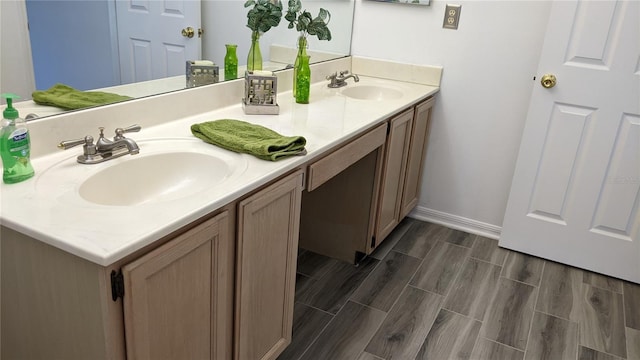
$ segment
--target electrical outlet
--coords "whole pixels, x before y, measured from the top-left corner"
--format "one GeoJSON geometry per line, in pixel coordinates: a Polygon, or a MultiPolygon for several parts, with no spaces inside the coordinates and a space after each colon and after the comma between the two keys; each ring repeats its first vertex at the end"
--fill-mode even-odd
{"type": "Polygon", "coordinates": [[[461,5],[457,5],[447,4],[446,7],[443,25],[443,28],[452,29],[456,29],[458,28],[461,5]]]}

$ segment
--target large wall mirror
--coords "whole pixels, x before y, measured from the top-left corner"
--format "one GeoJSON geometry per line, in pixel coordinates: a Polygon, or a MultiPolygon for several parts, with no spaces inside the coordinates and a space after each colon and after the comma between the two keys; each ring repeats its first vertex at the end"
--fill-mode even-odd
{"type": "MultiPolygon", "coordinates": [[[[245,63],[251,40],[251,30],[246,27],[248,9],[244,7],[245,0],[26,0],[26,5],[36,90],[44,90],[57,83],[62,83],[80,90],[102,90],[135,97],[147,96],[186,88],[185,60],[210,60],[220,67],[220,80],[223,81],[225,44],[238,44],[237,51],[240,68],[245,63]],[[194,37],[183,36],[183,29],[194,28],[194,37]]],[[[321,41],[309,36],[309,50],[316,54],[310,61],[317,62],[349,55],[354,8],[354,0],[303,0],[303,7],[315,16],[320,8],[325,8],[332,14],[329,26],[333,36],[332,41],[321,41]]],[[[283,18],[279,26],[261,35],[260,44],[266,69],[277,71],[294,62],[298,34],[294,29],[287,29],[287,22],[283,18]]],[[[287,0],[283,0],[283,13],[287,11],[287,0]]],[[[45,110],[39,116],[49,115],[45,110]]],[[[59,113],[59,109],[49,114],[59,113]]]]}

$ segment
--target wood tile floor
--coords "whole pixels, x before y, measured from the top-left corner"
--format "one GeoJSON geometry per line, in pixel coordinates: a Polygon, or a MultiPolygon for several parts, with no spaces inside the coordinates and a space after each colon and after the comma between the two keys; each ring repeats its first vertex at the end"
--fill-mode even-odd
{"type": "Polygon", "coordinates": [[[406,218],[373,255],[365,259],[358,267],[304,250],[299,252],[294,321],[293,342],[278,359],[362,360],[417,359],[554,359],[640,359],[640,285],[630,283],[500,248],[497,241],[436,225],[406,218]]]}

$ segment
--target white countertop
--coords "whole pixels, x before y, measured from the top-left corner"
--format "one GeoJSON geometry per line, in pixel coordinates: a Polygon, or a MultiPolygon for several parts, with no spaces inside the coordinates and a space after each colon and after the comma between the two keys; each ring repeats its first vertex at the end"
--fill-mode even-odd
{"type": "Polygon", "coordinates": [[[0,188],[1,218],[3,225],[90,261],[105,266],[113,263],[170,233],[231,202],[286,173],[314,159],[333,147],[373,127],[404,108],[438,92],[438,87],[361,76],[357,85],[349,79],[347,87],[378,85],[399,89],[403,94],[400,98],[382,101],[353,99],[340,94],[343,89],[328,89],[325,81],[312,85],[309,105],[296,104],[290,91],[278,94],[279,115],[245,115],[240,104],[142,129],[139,133],[127,134],[140,144],[142,156],[146,145],[158,139],[172,139],[187,144],[197,140],[190,132],[190,124],[225,118],[242,120],[265,126],[284,135],[303,135],[307,140],[307,156],[297,156],[274,162],[260,160],[247,154],[237,154],[222,150],[242,164],[242,173],[234,179],[188,197],[132,206],[108,206],[91,203],[76,195],[81,180],[102,168],[133,158],[129,155],[97,165],[80,165],[74,160],[82,151],[81,147],[49,154],[31,160],[37,175],[33,178],[13,185],[2,184],[0,188]],[[69,177],[55,182],[43,180],[49,173],[68,169],[69,177]]]}

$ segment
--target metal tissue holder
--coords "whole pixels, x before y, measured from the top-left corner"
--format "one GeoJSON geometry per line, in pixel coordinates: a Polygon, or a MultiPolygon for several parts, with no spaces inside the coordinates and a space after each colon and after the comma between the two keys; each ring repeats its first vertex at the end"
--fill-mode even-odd
{"type": "Polygon", "coordinates": [[[219,67],[211,61],[203,60],[198,61],[186,61],[186,87],[190,88],[219,82],[219,67]]]}
{"type": "Polygon", "coordinates": [[[279,114],[279,107],[277,103],[277,77],[271,71],[263,71],[257,72],[245,71],[245,89],[244,96],[242,103],[245,114],[250,114],[261,115],[270,114],[274,115],[279,114]]]}

